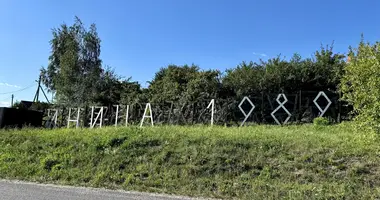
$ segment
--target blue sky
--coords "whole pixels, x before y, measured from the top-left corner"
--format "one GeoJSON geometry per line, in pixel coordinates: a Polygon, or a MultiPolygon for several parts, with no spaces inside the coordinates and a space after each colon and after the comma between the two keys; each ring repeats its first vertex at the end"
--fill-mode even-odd
{"type": "Polygon", "coordinates": [[[101,55],[104,64],[113,67],[118,74],[140,82],[144,87],[159,68],[172,64],[197,64],[203,69],[218,69],[223,70],[234,67],[242,61],[254,61],[271,58],[280,54],[288,58],[297,53],[309,58],[322,44],[328,45],[335,41],[334,50],[345,54],[349,45],[355,46],[360,40],[361,32],[369,42],[378,40],[380,35],[380,11],[380,1],[376,0],[355,1],[351,0],[317,0],[313,1],[297,0],[155,0],[115,0],[111,1],[89,0],[67,0],[63,1],[53,0],[0,0],[0,106],[8,104],[11,94],[2,94],[26,88],[28,89],[14,93],[16,100],[32,100],[36,89],[36,82],[41,66],[47,66],[50,49],[49,41],[52,37],[51,30],[64,22],[72,25],[75,14],[87,25],[96,23],[99,35],[102,40],[101,55]]]}

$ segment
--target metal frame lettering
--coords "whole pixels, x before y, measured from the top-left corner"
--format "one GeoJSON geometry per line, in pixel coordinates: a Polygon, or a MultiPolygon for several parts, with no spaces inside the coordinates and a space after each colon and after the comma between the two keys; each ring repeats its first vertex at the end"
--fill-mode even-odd
{"type": "Polygon", "coordinates": [[[281,95],[280,93],[276,99],[276,101],[277,101],[279,105],[271,114],[272,118],[273,117],[277,124],[282,125],[274,115],[279,109],[283,108],[288,115],[288,116],[285,120],[283,124],[286,124],[291,117],[292,116],[290,112],[286,109],[285,104],[288,100],[286,97],[286,95],[282,93],[281,95]],[[280,98],[283,97],[284,99],[284,101],[282,102],[280,102],[280,98]]]}
{"type": "Polygon", "coordinates": [[[331,101],[326,94],[322,91],[321,90],[313,101],[316,106],[321,113],[320,113],[318,117],[322,117],[328,109],[332,103],[331,101]],[[328,103],[325,108],[326,109],[322,109],[317,102],[317,100],[321,97],[319,96],[323,96],[328,102],[328,103]]]}
{"type": "Polygon", "coordinates": [[[214,122],[214,118],[215,104],[215,99],[212,99],[207,107],[208,110],[211,106],[211,126],[213,126],[214,122]]]}
{"type": "Polygon", "coordinates": [[[71,127],[70,126],[70,122],[75,122],[76,124],[76,128],[79,128],[80,112],[81,108],[76,108],[77,110],[77,118],[75,119],[71,119],[71,110],[74,108],[69,108],[69,113],[68,115],[67,128],[71,127]]]}
{"type": "Polygon", "coordinates": [[[250,99],[246,96],[245,96],[238,106],[240,110],[243,114],[245,117],[245,118],[241,124],[240,126],[243,126],[246,121],[249,117],[255,108],[255,106],[250,99]],[[243,107],[241,107],[244,102],[244,101],[248,101],[252,107],[248,113],[247,115],[244,110],[241,108],[243,107]]]}
{"type": "Polygon", "coordinates": [[[151,120],[151,125],[154,126],[153,117],[152,109],[151,108],[151,104],[149,103],[147,103],[145,109],[140,125],[141,128],[143,125],[143,121],[144,123],[145,118],[150,118],[151,120]],[[146,115],[148,108],[149,110],[149,114],[148,116],[146,115]]]}

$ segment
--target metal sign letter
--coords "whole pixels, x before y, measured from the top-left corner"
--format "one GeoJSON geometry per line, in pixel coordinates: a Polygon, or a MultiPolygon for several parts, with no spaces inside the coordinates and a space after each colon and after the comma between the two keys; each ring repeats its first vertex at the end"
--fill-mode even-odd
{"type": "Polygon", "coordinates": [[[145,119],[146,118],[150,118],[151,120],[151,125],[154,126],[153,117],[152,109],[151,108],[151,104],[149,103],[147,103],[146,106],[143,116],[142,120],[141,121],[140,126],[141,128],[145,119]],[[148,110],[149,108],[149,115],[146,115],[148,110]]]}
{"type": "Polygon", "coordinates": [[[285,95],[285,94],[282,93],[281,95],[280,93],[276,99],[276,101],[277,101],[279,105],[271,114],[271,115],[274,119],[278,125],[282,125],[274,115],[274,113],[275,113],[281,108],[283,108],[286,113],[287,113],[288,117],[285,119],[284,124],[286,124],[291,117],[292,116],[290,112],[286,109],[285,104],[288,100],[285,95]],[[282,102],[280,102],[280,98],[283,97],[284,99],[284,101],[282,102]]]}

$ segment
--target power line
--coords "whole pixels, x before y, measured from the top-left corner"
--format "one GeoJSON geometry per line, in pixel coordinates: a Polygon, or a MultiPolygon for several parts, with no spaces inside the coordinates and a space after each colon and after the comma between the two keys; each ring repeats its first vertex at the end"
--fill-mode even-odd
{"type": "Polygon", "coordinates": [[[0,94],[1,95],[10,94],[20,92],[30,88],[36,85],[35,84],[34,82],[32,85],[26,87],[19,90],[9,92],[1,93],[0,94]]]}
{"type": "Polygon", "coordinates": [[[7,101],[11,99],[11,97],[7,97],[7,98],[0,100],[0,102],[5,101],[7,101]]]}

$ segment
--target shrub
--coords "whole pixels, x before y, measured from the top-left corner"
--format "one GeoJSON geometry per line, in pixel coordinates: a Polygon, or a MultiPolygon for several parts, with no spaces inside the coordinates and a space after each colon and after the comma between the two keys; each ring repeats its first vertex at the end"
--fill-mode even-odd
{"type": "Polygon", "coordinates": [[[324,126],[329,125],[329,120],[326,118],[322,117],[318,117],[313,120],[313,124],[317,126],[324,126]]]}
{"type": "Polygon", "coordinates": [[[359,128],[368,128],[379,133],[380,129],[380,115],[378,111],[380,110],[380,42],[376,42],[375,44],[366,43],[362,40],[357,49],[350,48],[349,58],[349,62],[344,71],[345,73],[341,81],[341,90],[343,93],[343,99],[353,106],[353,111],[356,116],[355,119],[359,128]]]}

